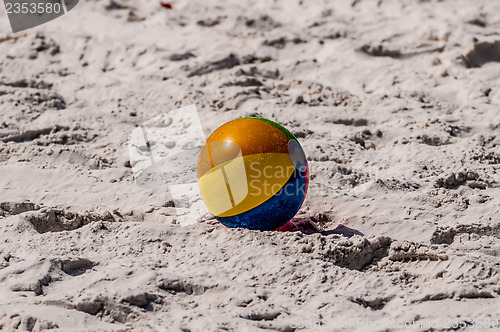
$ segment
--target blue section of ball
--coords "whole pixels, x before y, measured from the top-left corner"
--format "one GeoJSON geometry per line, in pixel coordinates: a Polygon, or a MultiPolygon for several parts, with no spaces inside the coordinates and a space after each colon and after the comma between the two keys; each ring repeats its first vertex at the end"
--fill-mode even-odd
{"type": "Polygon", "coordinates": [[[266,231],[277,229],[293,218],[300,208],[304,199],[307,188],[307,173],[298,170],[302,168],[296,168],[294,172],[288,181],[276,194],[258,206],[241,214],[229,217],[214,217],[221,223],[228,227],[235,228],[245,228],[255,230],[261,230],[266,231]]]}

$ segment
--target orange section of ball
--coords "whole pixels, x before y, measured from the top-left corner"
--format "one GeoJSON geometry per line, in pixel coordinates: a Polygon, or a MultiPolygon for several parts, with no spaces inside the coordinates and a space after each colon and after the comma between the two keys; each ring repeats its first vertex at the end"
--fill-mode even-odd
{"type": "Polygon", "coordinates": [[[261,153],[288,153],[288,144],[289,138],[280,130],[274,126],[262,120],[250,118],[244,118],[235,120],[229,122],[220,127],[210,135],[200,153],[197,170],[198,179],[209,170],[214,167],[220,164],[233,159],[239,155],[244,156],[261,153]],[[209,144],[217,142],[227,142],[228,144],[209,144]],[[213,152],[214,147],[218,150],[213,152]]]}

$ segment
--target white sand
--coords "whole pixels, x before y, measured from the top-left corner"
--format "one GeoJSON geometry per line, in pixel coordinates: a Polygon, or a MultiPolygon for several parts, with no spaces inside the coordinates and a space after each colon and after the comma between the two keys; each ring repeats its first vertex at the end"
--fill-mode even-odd
{"type": "Polygon", "coordinates": [[[3,9],[0,15],[0,182],[0,272],[0,330],[123,331],[293,331],[322,320],[324,329],[310,326],[305,330],[340,330],[340,323],[355,331],[403,330],[404,321],[422,323],[415,331],[446,330],[455,322],[483,323],[500,318],[500,190],[500,2],[493,0],[467,1],[362,0],[348,1],[173,1],[173,10],[162,9],[156,1],[92,1],[81,2],[72,12],[52,22],[13,36],[3,9]],[[263,232],[229,229],[212,222],[182,227],[174,224],[175,214],[168,191],[137,187],[128,160],[127,138],[136,126],[168,110],[193,104],[199,109],[206,134],[228,120],[255,114],[280,122],[298,136],[311,162],[311,190],[297,218],[311,219],[321,231],[344,225],[343,234],[358,232],[365,236],[263,232]]]}

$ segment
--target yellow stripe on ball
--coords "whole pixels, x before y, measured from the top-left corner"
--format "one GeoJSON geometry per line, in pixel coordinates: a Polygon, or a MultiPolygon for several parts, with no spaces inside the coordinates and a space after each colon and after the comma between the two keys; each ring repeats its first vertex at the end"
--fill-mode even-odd
{"type": "Polygon", "coordinates": [[[201,194],[208,209],[215,217],[230,217],[247,211],[261,204],[276,194],[287,182],[293,174],[295,167],[290,158],[289,153],[259,153],[240,157],[241,156],[218,165],[204,173],[198,180],[201,194]]]}

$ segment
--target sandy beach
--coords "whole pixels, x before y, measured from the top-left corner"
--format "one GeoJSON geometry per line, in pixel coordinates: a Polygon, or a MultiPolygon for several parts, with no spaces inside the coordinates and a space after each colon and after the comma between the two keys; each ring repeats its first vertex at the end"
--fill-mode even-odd
{"type": "Polygon", "coordinates": [[[463,0],[235,1],[171,0],[169,9],[156,1],[92,0],[80,2],[72,11],[39,27],[12,34],[6,12],[0,10],[0,331],[435,331],[500,329],[500,2],[492,0],[467,1],[463,0]],[[309,193],[294,222],[314,225],[315,233],[262,231],[228,228],[211,219],[180,224],[169,188],[150,188],[136,184],[129,151],[129,137],[138,126],[164,113],[195,104],[205,136],[228,121],[253,115],[281,123],[299,139],[310,165],[309,193]]]}

